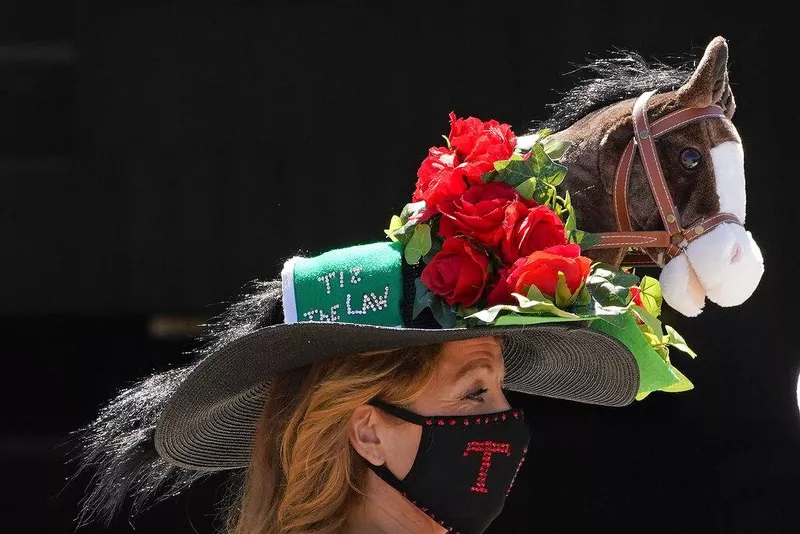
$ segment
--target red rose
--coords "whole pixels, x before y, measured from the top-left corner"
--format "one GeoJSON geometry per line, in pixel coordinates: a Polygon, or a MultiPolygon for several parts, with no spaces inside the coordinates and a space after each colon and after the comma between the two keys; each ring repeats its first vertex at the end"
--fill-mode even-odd
{"type": "Polygon", "coordinates": [[[511,291],[508,285],[508,276],[511,270],[511,267],[505,266],[499,269],[496,278],[487,295],[487,303],[489,307],[501,304],[515,304],[518,302],[511,295],[511,291]]]}
{"type": "Polygon", "coordinates": [[[533,208],[512,227],[506,228],[506,234],[502,240],[500,253],[505,264],[511,264],[521,257],[526,257],[535,252],[554,246],[565,245],[567,241],[564,225],[559,217],[548,206],[538,206],[533,208]]]}
{"type": "Polygon", "coordinates": [[[460,304],[466,307],[473,305],[482,295],[487,279],[487,270],[489,263],[489,259],[484,252],[473,246],[468,239],[455,237],[445,239],[443,247],[424,269],[421,275],[422,283],[434,293],[443,297],[449,306],[460,304]]]}
{"type": "Polygon", "coordinates": [[[484,124],[482,120],[474,117],[470,117],[466,119],[458,119],[453,111],[449,114],[451,129],[448,138],[450,141],[450,146],[463,156],[469,154],[474,148],[478,138],[481,137],[484,130],[484,124]]]}
{"type": "Polygon", "coordinates": [[[463,170],[456,168],[458,161],[454,151],[438,147],[432,147],[427,158],[423,161],[417,173],[418,179],[412,201],[416,202],[424,200],[426,204],[426,213],[427,217],[437,212],[439,204],[444,200],[460,196],[468,188],[463,176],[463,170]]]}
{"type": "Polygon", "coordinates": [[[579,289],[589,275],[591,263],[591,259],[580,256],[580,247],[574,243],[560,246],[550,247],[544,250],[535,252],[528,257],[519,259],[513,266],[506,280],[509,292],[526,295],[531,285],[535,285],[544,295],[554,299],[559,270],[564,274],[569,291],[573,293],[579,289]]]}
{"type": "Polygon", "coordinates": [[[509,159],[512,155],[516,145],[516,137],[508,124],[501,124],[494,120],[484,122],[476,118],[458,119],[455,114],[450,112],[451,129],[449,137],[450,145],[455,151],[461,163],[460,167],[469,182],[476,185],[482,183],[481,175],[494,169],[493,162],[509,159]]]}
{"type": "Polygon", "coordinates": [[[645,308],[645,307],[641,298],[641,291],[638,287],[632,286],[630,290],[632,297],[633,302],[641,308],[645,308]]]}
{"type": "Polygon", "coordinates": [[[444,237],[453,237],[459,235],[468,235],[487,247],[495,247],[504,236],[506,227],[512,227],[536,203],[522,198],[511,186],[502,182],[495,182],[487,184],[477,185],[468,188],[462,196],[456,199],[443,201],[438,208],[442,215],[438,234],[444,237]]]}

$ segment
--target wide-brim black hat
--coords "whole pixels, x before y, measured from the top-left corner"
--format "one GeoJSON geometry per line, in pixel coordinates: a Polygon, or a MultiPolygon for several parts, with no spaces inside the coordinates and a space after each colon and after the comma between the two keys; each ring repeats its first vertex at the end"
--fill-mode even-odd
{"type": "Polygon", "coordinates": [[[210,471],[247,466],[250,457],[256,424],[262,411],[273,380],[286,371],[335,358],[370,352],[440,344],[451,341],[492,336],[501,336],[505,366],[505,388],[517,392],[608,406],[629,405],[639,390],[640,376],[636,358],[622,340],[589,327],[588,322],[555,316],[541,318],[542,323],[533,325],[442,328],[428,309],[414,315],[413,304],[418,297],[415,285],[420,270],[404,261],[400,245],[386,242],[334,250],[313,258],[293,258],[285,263],[280,287],[276,284],[271,300],[280,300],[280,323],[264,326],[219,346],[199,363],[171,394],[158,421],[155,433],[155,445],[159,455],[171,463],[185,468],[210,471]],[[320,315],[321,308],[334,311],[320,315]]]}
{"type": "Polygon", "coordinates": [[[190,469],[217,470],[247,466],[250,458],[256,424],[268,395],[271,381],[284,371],[333,358],[365,352],[429,345],[488,336],[502,336],[506,374],[504,387],[512,391],[608,406],[623,406],[632,402],[639,385],[639,371],[634,357],[622,342],[608,335],[583,326],[546,324],[530,326],[490,327],[441,329],[403,328],[342,323],[310,322],[263,327],[232,342],[207,357],[183,381],[168,401],[156,427],[155,444],[160,455],[171,463],[190,469]]]}

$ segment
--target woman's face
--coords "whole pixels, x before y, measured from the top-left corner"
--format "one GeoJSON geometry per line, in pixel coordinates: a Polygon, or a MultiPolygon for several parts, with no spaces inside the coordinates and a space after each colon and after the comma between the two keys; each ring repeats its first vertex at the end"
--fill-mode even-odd
{"type": "MultiPolygon", "coordinates": [[[[487,337],[444,344],[438,367],[431,382],[421,395],[410,407],[412,411],[424,416],[443,415],[470,415],[504,411],[510,408],[502,390],[504,367],[500,343],[497,338],[487,337]]],[[[380,430],[387,439],[381,439],[387,467],[399,478],[403,478],[410,471],[419,446],[422,430],[420,426],[404,422],[397,423],[397,419],[385,416],[388,424],[380,430]]]]}

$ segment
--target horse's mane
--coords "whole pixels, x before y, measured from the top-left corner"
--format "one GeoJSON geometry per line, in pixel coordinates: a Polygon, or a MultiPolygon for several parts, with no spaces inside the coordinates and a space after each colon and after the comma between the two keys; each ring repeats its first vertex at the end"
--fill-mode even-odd
{"type": "Polygon", "coordinates": [[[659,61],[655,61],[649,64],[641,55],[628,51],[615,51],[611,57],[598,59],[577,68],[573,73],[587,73],[578,85],[563,93],[561,100],[549,106],[555,113],[547,120],[534,125],[535,129],[546,127],[554,131],[563,130],[581,118],[596,110],[620,101],[635,97],[648,90],[670,91],[676,89],[688,80],[694,70],[687,65],[673,67],[659,61]]]}

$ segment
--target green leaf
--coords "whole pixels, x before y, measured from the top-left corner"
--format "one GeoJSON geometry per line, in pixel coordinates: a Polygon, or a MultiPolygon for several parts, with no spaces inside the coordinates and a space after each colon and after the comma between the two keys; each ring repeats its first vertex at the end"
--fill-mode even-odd
{"type": "Polygon", "coordinates": [[[542,143],[541,142],[535,144],[532,148],[532,153],[529,159],[532,163],[532,167],[537,173],[541,172],[543,168],[547,166],[552,160],[547,154],[542,143]]]}
{"type": "Polygon", "coordinates": [[[549,138],[543,143],[544,149],[547,154],[551,159],[556,160],[560,159],[571,145],[569,141],[562,140],[558,140],[554,138],[549,138]]]}
{"type": "Polygon", "coordinates": [[[668,325],[665,325],[668,337],[667,344],[690,355],[692,358],[696,358],[697,354],[690,348],[684,339],[675,329],[668,325]]]}
{"type": "Polygon", "coordinates": [[[587,249],[594,245],[601,243],[601,238],[597,234],[576,230],[576,243],[580,246],[582,251],[587,249]]]}
{"type": "Polygon", "coordinates": [[[555,209],[556,205],[557,192],[555,186],[547,183],[539,179],[533,199],[540,205],[546,205],[552,209],[555,209]]]}
{"type": "Polygon", "coordinates": [[[494,162],[495,169],[498,173],[498,180],[505,182],[515,188],[525,181],[534,176],[533,172],[527,161],[523,161],[521,156],[514,155],[510,159],[494,162]]]}
{"type": "Polygon", "coordinates": [[[568,235],[572,235],[576,230],[576,225],[577,223],[575,214],[573,209],[571,207],[567,210],[568,214],[567,219],[564,225],[566,231],[568,235]]]}
{"type": "Polygon", "coordinates": [[[539,205],[545,205],[549,207],[559,215],[559,208],[557,200],[557,191],[555,187],[535,177],[533,177],[516,187],[516,191],[525,198],[534,200],[539,205]]]}
{"type": "Polygon", "coordinates": [[[641,280],[637,275],[620,270],[612,267],[614,273],[613,282],[624,287],[629,288],[637,284],[641,280]]]}
{"type": "Polygon", "coordinates": [[[584,286],[577,292],[577,296],[574,304],[578,307],[582,307],[587,306],[591,304],[591,296],[585,286],[584,286]]]}
{"type": "Polygon", "coordinates": [[[661,314],[662,300],[662,294],[659,281],[656,279],[649,276],[644,276],[639,284],[640,296],[642,303],[649,313],[656,317],[657,317],[661,314]]]}
{"type": "Polygon", "coordinates": [[[407,263],[414,265],[419,263],[420,259],[430,251],[432,245],[431,240],[430,226],[424,223],[416,225],[413,235],[405,247],[404,253],[407,263]]]}
{"type": "Polygon", "coordinates": [[[560,196],[556,195],[554,199],[553,207],[553,211],[564,221],[565,214],[568,215],[568,211],[563,204],[563,200],[560,196]]]}
{"type": "Polygon", "coordinates": [[[586,281],[586,285],[594,299],[604,306],[625,306],[628,302],[630,294],[629,288],[640,280],[637,276],[620,271],[610,265],[602,263],[598,263],[593,267],[592,271],[586,281]]]}
{"type": "Polygon", "coordinates": [[[432,238],[431,247],[427,254],[423,256],[423,260],[426,264],[431,262],[435,255],[440,252],[443,246],[443,241],[438,238],[432,238]]]}
{"type": "Polygon", "coordinates": [[[404,223],[401,227],[394,231],[392,235],[399,241],[406,246],[413,235],[416,222],[411,220],[404,223]]]}
{"type": "Polygon", "coordinates": [[[530,200],[535,198],[538,187],[538,178],[532,177],[521,183],[515,188],[517,192],[524,198],[530,200]]]}
{"type": "Polygon", "coordinates": [[[538,290],[535,286],[531,286],[528,297],[515,293],[511,293],[518,301],[520,305],[497,305],[468,315],[465,319],[478,321],[489,324],[497,324],[501,317],[507,317],[509,313],[521,316],[560,318],[574,320],[585,320],[594,318],[582,316],[559,309],[538,290]]]}
{"type": "Polygon", "coordinates": [[[464,308],[462,305],[457,311],[457,315],[461,317],[465,317],[479,312],[480,311],[477,307],[473,306],[468,308],[464,308]]]}
{"type": "MultiPolygon", "coordinates": [[[[494,326],[506,326],[527,325],[552,323],[561,322],[565,322],[586,321],[587,318],[578,316],[574,317],[542,316],[509,314],[498,317],[494,322],[494,326]]],[[[594,318],[591,318],[587,320],[591,320],[594,318]]]]}
{"type": "Polygon", "coordinates": [[[415,279],[415,296],[413,304],[412,317],[415,320],[418,316],[425,308],[430,307],[435,296],[435,294],[426,287],[420,278],[415,279]]]}
{"type": "Polygon", "coordinates": [[[567,190],[563,199],[563,204],[565,208],[569,211],[574,213],[574,208],[572,207],[570,194],[567,190]]]}
{"type": "Polygon", "coordinates": [[[537,180],[534,176],[524,181],[515,187],[516,191],[524,198],[529,200],[533,199],[536,191],[537,185],[537,180]]]}
{"type": "Polygon", "coordinates": [[[637,393],[635,397],[635,400],[640,401],[647,397],[653,391],[647,391],[645,392],[637,393]]]}
{"type": "Polygon", "coordinates": [[[638,325],[645,338],[651,346],[666,363],[670,363],[668,346],[663,343],[665,336],[659,336],[652,333],[647,325],[641,324],[643,325],[638,325]]]}
{"type": "Polygon", "coordinates": [[[523,156],[515,154],[509,158],[505,160],[499,160],[494,162],[493,166],[496,172],[502,172],[509,165],[513,162],[523,161],[523,156]]]}
{"type": "Polygon", "coordinates": [[[437,322],[444,328],[452,328],[455,324],[458,318],[454,310],[442,299],[437,297],[433,299],[430,307],[437,322]]]}
{"type": "Polygon", "coordinates": [[[404,222],[411,218],[415,218],[423,212],[426,206],[425,201],[418,201],[420,202],[409,203],[404,206],[400,214],[400,219],[404,222]]]}
{"type": "Polygon", "coordinates": [[[531,285],[528,290],[527,295],[527,299],[534,302],[550,302],[550,299],[545,296],[535,285],[531,285]]]}
{"type": "Polygon", "coordinates": [[[424,201],[406,204],[403,208],[398,218],[400,223],[400,227],[394,227],[398,224],[394,216],[390,224],[390,230],[387,230],[387,235],[393,239],[399,241],[405,245],[407,245],[413,235],[419,216],[424,212],[426,205],[424,201]]]}
{"type": "Polygon", "coordinates": [[[662,391],[676,393],[690,390],[694,388],[694,386],[690,380],[673,366],[670,365],[669,370],[678,378],[678,382],[672,385],[662,388],[662,391]]]}
{"type": "Polygon", "coordinates": [[[574,294],[569,290],[564,272],[558,271],[557,275],[558,278],[556,286],[555,303],[558,308],[562,309],[566,309],[574,302],[578,294],[578,290],[574,294]]]}
{"type": "Polygon", "coordinates": [[[629,316],[627,307],[611,306],[602,306],[599,302],[595,302],[595,315],[600,319],[618,328],[624,328],[629,320],[629,316]]]}
{"type": "Polygon", "coordinates": [[[530,313],[551,315],[563,317],[576,318],[578,315],[566,311],[559,308],[552,302],[549,299],[543,298],[543,300],[533,300],[517,293],[511,293],[519,302],[520,313],[530,314],[530,313]]]}
{"type": "Polygon", "coordinates": [[[403,225],[402,219],[394,214],[390,220],[390,224],[388,229],[384,230],[387,236],[393,241],[398,241],[398,238],[393,235],[395,231],[399,230],[403,225]]]}
{"type": "Polygon", "coordinates": [[[542,181],[535,177],[533,177],[519,184],[515,189],[518,193],[526,199],[533,200],[540,205],[546,205],[555,210],[557,206],[556,201],[556,188],[542,181]]]}
{"type": "Polygon", "coordinates": [[[489,324],[494,324],[501,312],[506,311],[518,312],[521,311],[519,307],[508,305],[498,305],[481,310],[465,317],[466,320],[474,319],[474,320],[489,324]]]}
{"type": "Polygon", "coordinates": [[[534,175],[542,181],[556,187],[561,184],[565,177],[567,172],[567,167],[557,163],[551,159],[546,152],[542,144],[538,143],[533,146],[531,157],[528,158],[527,162],[532,170],[534,175]]]}
{"type": "Polygon", "coordinates": [[[635,304],[631,304],[629,307],[631,312],[642,321],[647,328],[656,336],[660,339],[662,335],[662,325],[660,321],[646,310],[635,304]]]}

